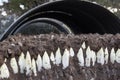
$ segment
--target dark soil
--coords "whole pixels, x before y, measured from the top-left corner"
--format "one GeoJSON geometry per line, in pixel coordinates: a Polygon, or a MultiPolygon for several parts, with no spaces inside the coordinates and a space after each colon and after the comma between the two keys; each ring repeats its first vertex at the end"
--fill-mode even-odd
{"type": "MultiPolygon", "coordinates": [[[[120,64],[116,63],[115,64],[111,64],[109,59],[109,63],[104,65],[96,64],[94,65],[96,66],[86,67],[82,67],[78,65],[78,60],[76,56],[77,53],[83,42],[87,43],[86,44],[86,46],[90,46],[90,48],[96,52],[97,52],[102,46],[104,50],[107,46],[110,54],[111,48],[115,47],[115,52],[119,47],[120,49],[120,34],[113,35],[109,34],[102,35],[96,34],[92,34],[70,35],[72,34],[67,35],[61,34],[62,35],[52,34],[45,34],[30,36],[21,35],[19,34],[20,35],[11,36],[2,42],[0,42],[0,64],[1,66],[3,62],[6,57],[7,61],[6,63],[8,67],[9,65],[10,75],[9,79],[3,79],[6,80],[120,80],[120,64]],[[38,73],[36,77],[32,75],[33,76],[27,76],[24,74],[14,74],[10,66],[9,62],[11,58],[15,56],[17,60],[20,55],[22,51],[25,55],[27,51],[29,51],[31,55],[32,58],[33,56],[36,60],[38,54],[40,54],[42,56],[45,51],[47,51],[49,56],[52,51],[55,53],[59,46],[60,50],[61,48],[61,53],[63,56],[63,52],[67,47],[68,51],[71,46],[73,48],[75,52],[75,56],[70,58],[70,63],[69,67],[63,70],[62,67],[62,65],[58,66],[52,64],[52,68],[49,70],[42,69],[42,71],[38,73]]],[[[85,52],[84,55],[85,57],[85,52]]]]}

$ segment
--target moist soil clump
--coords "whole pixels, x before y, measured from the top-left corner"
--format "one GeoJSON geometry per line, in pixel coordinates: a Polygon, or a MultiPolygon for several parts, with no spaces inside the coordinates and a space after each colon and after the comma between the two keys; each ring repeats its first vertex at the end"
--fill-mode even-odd
{"type": "Polygon", "coordinates": [[[110,61],[110,57],[111,49],[113,48],[115,49],[115,53],[120,47],[120,34],[113,35],[111,34],[106,34],[102,35],[96,34],[87,34],[75,35],[69,34],[67,35],[63,34],[57,35],[59,34],[45,34],[28,36],[19,34],[17,35],[11,36],[5,40],[1,42],[0,43],[0,67],[4,62],[7,65],[10,72],[10,77],[7,79],[0,79],[1,80],[119,80],[120,78],[120,64],[115,61],[115,62],[113,65],[110,61]],[[29,51],[31,56],[31,60],[33,58],[36,60],[39,53],[41,56],[42,57],[45,51],[46,51],[49,56],[50,56],[51,52],[52,52],[55,54],[58,48],[60,48],[61,55],[63,55],[65,49],[70,50],[70,48],[73,48],[75,55],[72,57],[70,56],[69,66],[67,68],[63,69],[63,67],[62,63],[59,65],[53,64],[51,60],[51,69],[45,70],[47,69],[42,68],[40,72],[37,71],[37,76],[34,76],[32,72],[32,75],[29,75],[29,76],[24,73],[23,74],[19,72],[16,74],[14,74],[12,69],[10,65],[10,59],[14,57],[15,57],[17,61],[22,52],[26,55],[27,51],[29,51]],[[89,46],[91,50],[95,51],[96,54],[102,47],[104,51],[107,47],[109,53],[108,62],[107,64],[102,65],[96,62],[94,66],[90,65],[92,66],[87,67],[84,65],[85,66],[80,66],[79,63],[77,56],[77,54],[80,48],[84,49],[83,50],[83,54],[85,60],[86,54],[86,50],[88,46],[89,46]],[[85,48],[82,47],[82,45],[85,41],[85,48]],[[5,60],[6,58],[6,62],[5,60]]]}

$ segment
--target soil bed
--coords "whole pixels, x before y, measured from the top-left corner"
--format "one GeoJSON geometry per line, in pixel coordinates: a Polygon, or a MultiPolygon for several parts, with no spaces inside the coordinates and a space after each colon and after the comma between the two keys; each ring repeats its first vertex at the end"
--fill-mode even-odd
{"type": "Polygon", "coordinates": [[[101,64],[96,63],[95,66],[91,66],[89,67],[83,66],[83,67],[78,64],[79,63],[76,55],[81,47],[84,41],[86,45],[86,47],[85,49],[83,49],[84,54],[84,58],[86,57],[86,53],[85,52],[88,46],[90,46],[90,49],[96,52],[96,53],[100,50],[101,46],[105,51],[106,46],[108,50],[109,55],[113,47],[115,49],[115,53],[120,47],[120,34],[113,35],[111,34],[100,35],[98,34],[88,34],[74,35],[68,34],[70,35],[60,34],[61,35],[53,34],[45,34],[28,36],[17,34],[19,35],[11,36],[2,42],[0,42],[0,66],[3,64],[5,59],[7,59],[6,63],[10,72],[10,77],[7,79],[2,79],[5,80],[119,80],[120,78],[120,64],[116,62],[113,65],[110,61],[110,56],[108,59],[108,64],[101,65],[101,64]],[[62,64],[58,65],[60,66],[54,65],[51,61],[51,69],[47,70],[46,71],[43,67],[42,70],[39,72],[37,72],[37,76],[32,75],[30,76],[26,76],[25,74],[21,74],[20,71],[18,74],[14,74],[10,66],[10,59],[14,57],[18,60],[18,59],[22,51],[26,56],[27,51],[29,51],[31,56],[31,58],[37,59],[38,54],[42,55],[41,56],[41,58],[46,50],[47,52],[50,57],[51,52],[53,52],[55,56],[55,54],[58,48],[59,46],[62,56],[63,54],[65,49],[68,49],[73,48],[75,55],[74,57],[70,57],[69,67],[68,67],[65,69],[64,70],[62,64]]]}

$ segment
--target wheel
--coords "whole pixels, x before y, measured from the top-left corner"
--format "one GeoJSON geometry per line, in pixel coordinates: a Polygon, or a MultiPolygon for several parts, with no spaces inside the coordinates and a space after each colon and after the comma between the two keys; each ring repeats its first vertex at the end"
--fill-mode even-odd
{"type": "Polygon", "coordinates": [[[67,0],[65,1],[61,1],[49,2],[38,6],[30,10],[18,18],[19,19],[15,22],[5,31],[0,39],[1,41],[8,37],[10,35],[18,34],[16,33],[21,31],[18,30],[22,29],[22,30],[26,28],[24,27],[29,25],[27,24],[32,24],[33,22],[37,22],[39,21],[44,23],[44,22],[45,21],[45,23],[53,24],[57,24],[56,28],[60,31],[64,33],[83,34],[96,33],[103,34],[108,33],[113,34],[120,33],[120,21],[118,17],[117,17],[112,13],[106,9],[102,7],[99,5],[88,2],[76,0],[77,1],[71,0],[67,0]],[[65,25],[65,26],[59,24],[61,23],[65,25]],[[45,20],[41,20],[43,19],[47,19],[45,20]],[[60,27],[57,27],[58,26],[60,27]]]}

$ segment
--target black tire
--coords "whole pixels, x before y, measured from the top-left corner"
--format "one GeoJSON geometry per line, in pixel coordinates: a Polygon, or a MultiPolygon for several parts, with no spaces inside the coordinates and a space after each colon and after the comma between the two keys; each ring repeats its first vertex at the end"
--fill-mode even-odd
{"type": "MultiPolygon", "coordinates": [[[[35,19],[40,18],[49,18],[57,20],[67,25],[71,31],[73,31],[74,34],[89,33],[97,33],[102,34],[109,33],[113,34],[120,33],[120,21],[118,17],[117,17],[112,13],[106,9],[102,7],[99,5],[88,2],[82,1],[67,0],[65,1],[61,1],[49,2],[38,6],[30,10],[24,14],[20,17],[19,16],[18,20],[11,25],[2,36],[0,40],[4,40],[6,38],[10,35],[16,34],[14,33],[18,29],[23,25],[35,19]]],[[[62,26],[61,27],[62,29],[62,26]]]]}

